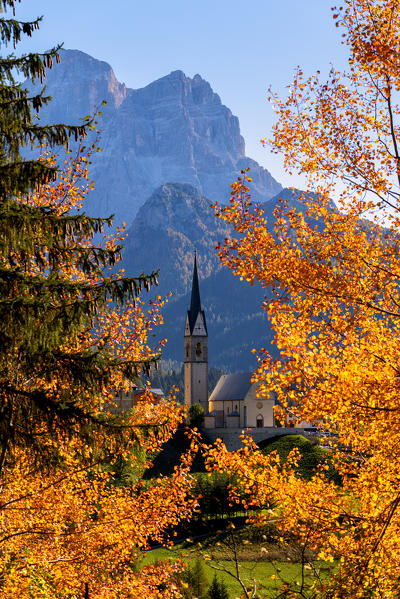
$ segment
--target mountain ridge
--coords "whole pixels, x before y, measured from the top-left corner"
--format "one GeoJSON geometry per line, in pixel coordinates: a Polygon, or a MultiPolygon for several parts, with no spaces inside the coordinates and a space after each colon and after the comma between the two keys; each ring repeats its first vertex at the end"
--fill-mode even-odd
{"type": "Polygon", "coordinates": [[[223,103],[207,81],[197,74],[192,79],[178,69],[136,90],[128,88],[117,80],[111,66],[78,50],[61,50],[61,62],[48,71],[46,78],[46,93],[52,96],[52,102],[40,111],[40,122],[76,122],[88,114],[105,99],[108,103],[98,124],[102,130],[100,144],[102,151],[93,155],[91,174],[95,181],[95,188],[84,208],[92,216],[107,216],[114,213],[116,225],[124,221],[130,226],[139,208],[157,187],[171,180],[194,185],[207,198],[224,202],[230,197],[230,183],[235,181],[242,168],[252,167],[254,198],[263,201],[275,195],[282,187],[265,168],[245,155],[245,143],[240,131],[239,120],[223,103]]]}

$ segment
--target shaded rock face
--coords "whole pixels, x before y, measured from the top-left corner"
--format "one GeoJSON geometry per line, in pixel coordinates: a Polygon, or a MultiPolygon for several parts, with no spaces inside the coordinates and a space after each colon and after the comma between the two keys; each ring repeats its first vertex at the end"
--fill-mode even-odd
{"type": "Polygon", "coordinates": [[[127,274],[135,274],[160,269],[158,294],[165,294],[171,291],[174,296],[179,296],[189,290],[192,274],[194,253],[197,249],[200,278],[205,278],[222,268],[215,248],[217,243],[230,234],[230,229],[224,221],[216,218],[208,200],[195,188],[189,184],[169,183],[157,189],[139,210],[128,233],[123,252],[123,266],[127,274]]]}
{"type": "Polygon", "coordinates": [[[163,351],[163,358],[183,361],[183,334],[187,309],[189,309],[194,255],[196,248],[200,285],[201,307],[205,310],[210,339],[209,348],[209,364],[228,371],[249,370],[256,368],[256,360],[251,350],[262,345],[267,348],[272,335],[265,313],[261,307],[266,292],[258,285],[250,286],[222,266],[215,248],[217,243],[230,236],[232,231],[228,224],[216,217],[209,201],[192,185],[179,183],[169,183],[158,188],[139,210],[128,233],[123,252],[123,266],[127,274],[133,275],[159,269],[159,286],[151,290],[149,297],[156,293],[164,296],[171,290],[172,296],[163,310],[164,325],[155,330],[156,338],[167,338],[168,342],[163,351]]]}
{"type": "Polygon", "coordinates": [[[226,201],[230,194],[230,184],[234,182],[242,169],[250,165],[253,182],[253,200],[264,201],[278,193],[281,188],[267,170],[245,156],[245,144],[240,132],[238,120],[213,91],[208,83],[199,74],[190,79],[181,71],[175,71],[141,89],[130,90],[117,81],[111,67],[77,50],[61,51],[61,63],[48,72],[46,80],[47,93],[53,97],[52,103],[40,112],[41,122],[77,122],[105,99],[108,103],[98,124],[102,130],[100,145],[103,151],[94,156],[91,174],[95,181],[95,191],[91,195],[85,208],[90,215],[104,216],[114,213],[117,224],[123,221],[130,225],[139,208],[157,187],[172,180],[194,185],[201,194],[212,200],[226,201]]]}
{"type": "MultiPolygon", "coordinates": [[[[258,285],[251,286],[227,269],[223,267],[210,276],[199,281],[202,306],[205,312],[209,337],[209,365],[222,369],[227,372],[252,371],[257,367],[256,356],[252,353],[252,349],[267,348],[272,354],[276,354],[276,348],[271,343],[273,335],[266,313],[261,307],[267,292],[258,285]]],[[[166,338],[168,342],[163,350],[163,358],[183,361],[184,354],[183,335],[186,313],[190,303],[190,292],[168,303],[163,310],[164,324],[155,331],[158,338],[166,338]]]]}
{"type": "Polygon", "coordinates": [[[53,69],[48,70],[44,82],[46,89],[46,95],[52,96],[53,100],[40,113],[41,120],[48,122],[64,122],[73,125],[86,116],[93,114],[94,107],[99,107],[104,99],[107,103],[107,112],[120,106],[128,92],[124,84],[118,82],[111,67],[105,62],[97,60],[78,50],[60,51],[61,63],[54,65],[53,69]]]}
{"type": "MultiPolygon", "coordinates": [[[[155,331],[157,338],[167,338],[168,342],[163,351],[164,359],[183,360],[183,334],[187,309],[190,304],[190,290],[193,268],[194,249],[197,249],[201,302],[206,315],[209,338],[209,363],[226,371],[253,370],[257,364],[255,356],[250,350],[264,347],[274,355],[278,354],[276,346],[272,344],[273,334],[266,312],[262,309],[263,299],[270,297],[270,291],[257,283],[252,286],[234,276],[230,270],[222,267],[215,247],[217,243],[232,235],[230,227],[223,221],[215,217],[209,201],[193,186],[179,183],[169,183],[158,188],[140,209],[128,233],[123,254],[123,265],[127,274],[132,275],[160,268],[160,285],[151,292],[164,295],[170,291],[174,293],[163,310],[164,325],[155,331]]],[[[274,211],[284,201],[289,208],[306,214],[306,207],[302,200],[303,191],[290,189],[284,189],[273,198],[262,204],[265,216],[272,232],[275,218],[274,211]]]]}

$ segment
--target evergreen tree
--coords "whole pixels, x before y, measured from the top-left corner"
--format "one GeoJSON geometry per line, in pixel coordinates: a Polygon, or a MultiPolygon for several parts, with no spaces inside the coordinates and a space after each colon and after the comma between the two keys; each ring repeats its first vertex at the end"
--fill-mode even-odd
{"type": "Polygon", "coordinates": [[[190,426],[198,428],[202,426],[204,422],[204,408],[199,404],[192,404],[189,409],[189,420],[190,426]]]}
{"type": "Polygon", "coordinates": [[[190,566],[181,576],[181,580],[188,586],[182,587],[181,591],[185,599],[205,599],[207,595],[206,589],[208,585],[203,563],[198,557],[191,568],[190,566]]]}
{"type": "Polygon", "coordinates": [[[218,580],[217,576],[215,574],[212,582],[208,590],[207,599],[229,599],[228,591],[223,581],[218,580]]]}
{"type": "MultiPolygon", "coordinates": [[[[111,224],[112,219],[89,218],[86,214],[61,213],[53,207],[37,206],[21,201],[22,196],[52,182],[57,177],[57,166],[46,160],[24,160],[20,150],[45,144],[49,147],[66,144],[71,137],[78,141],[92,124],[88,119],[83,125],[73,126],[57,124],[42,127],[35,119],[35,113],[51,100],[43,92],[31,96],[16,77],[42,81],[46,72],[59,58],[57,47],[43,54],[29,53],[18,57],[13,54],[0,57],[0,472],[13,448],[24,447],[35,460],[49,465],[57,458],[56,443],[57,435],[80,436],[93,446],[98,433],[114,439],[122,430],[118,423],[107,420],[102,412],[99,398],[109,383],[115,369],[122,369],[127,378],[133,380],[148,363],[119,361],[104,339],[99,339],[98,346],[83,350],[79,343],[66,349],[66,340],[79,337],[84,331],[96,329],[97,318],[109,301],[120,306],[156,281],[156,274],[134,278],[104,275],[104,269],[112,267],[119,258],[121,247],[86,247],[81,241],[92,237],[111,224]],[[65,270],[72,262],[76,270],[75,278],[65,276],[65,270]],[[54,372],[63,383],[52,388],[50,383],[54,372]]],[[[0,37],[3,47],[11,44],[15,48],[23,35],[30,36],[38,28],[41,19],[25,22],[0,17],[0,37]]],[[[10,9],[15,17],[15,6],[21,0],[0,0],[0,11],[3,15],[10,9]]]]}

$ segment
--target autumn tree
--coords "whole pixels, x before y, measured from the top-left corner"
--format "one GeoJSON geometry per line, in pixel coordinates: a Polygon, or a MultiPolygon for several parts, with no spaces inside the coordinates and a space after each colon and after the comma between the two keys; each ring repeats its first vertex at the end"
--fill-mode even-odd
{"type": "MultiPolygon", "coordinates": [[[[84,324],[68,333],[60,349],[64,354],[89,355],[100,347],[107,353],[108,372],[101,385],[97,382],[97,393],[67,376],[64,368],[50,370],[45,377],[39,368],[32,369],[29,377],[15,365],[21,391],[36,391],[64,402],[65,394],[74,394],[75,405],[91,417],[87,430],[78,420],[72,432],[57,424],[57,413],[46,422],[33,415],[26,426],[30,434],[38,435],[40,443],[12,443],[2,470],[0,492],[0,587],[2,597],[41,598],[82,596],[86,587],[93,598],[147,597],[157,599],[180,596],[175,580],[181,565],[164,563],[156,567],[141,566],[142,556],[150,542],[166,542],[168,532],[183,519],[190,516],[198,503],[191,492],[192,482],[189,473],[195,448],[185,454],[171,476],[144,483],[141,476],[151,457],[173,434],[182,418],[182,408],[175,404],[172,397],[155,403],[150,393],[144,393],[131,411],[116,413],[114,403],[115,393],[130,391],[132,384],[131,369],[153,361],[161,348],[149,348],[148,335],[161,320],[162,298],[155,299],[148,306],[138,297],[122,306],[109,301],[97,312],[93,327],[84,324]],[[118,464],[123,459],[133,473],[127,486],[117,479],[118,464]],[[44,456],[35,457],[38,450],[45,452],[44,456]]],[[[55,181],[16,201],[22,206],[50,209],[58,216],[79,212],[85,196],[93,187],[87,176],[91,148],[73,155],[69,150],[64,170],[60,170],[55,181]]],[[[112,251],[121,239],[124,231],[118,230],[95,243],[91,234],[69,237],[66,246],[71,250],[58,266],[58,275],[66,281],[93,286],[121,275],[99,271],[87,273],[76,259],[80,249],[90,256],[92,250],[112,251]]],[[[41,271],[35,257],[25,263],[31,279],[51,277],[47,253],[43,251],[41,271]]],[[[52,167],[57,158],[46,153],[41,157],[52,167]]]]}
{"type": "MultiPolygon", "coordinates": [[[[42,92],[32,95],[16,80],[17,76],[43,81],[47,69],[59,58],[57,48],[43,54],[11,55],[0,57],[0,400],[0,473],[12,448],[30,447],[35,460],[50,463],[56,461],[56,444],[48,444],[43,433],[61,434],[85,436],[87,443],[94,442],[95,431],[105,433],[100,397],[113,380],[113,372],[123,369],[126,379],[134,379],[143,366],[148,369],[149,362],[145,360],[123,360],[109,349],[110,345],[100,338],[89,346],[80,344],[67,346],[65,340],[79,337],[80,331],[97,328],[99,315],[110,302],[122,306],[126,302],[133,302],[141,289],[155,282],[155,274],[129,278],[122,276],[104,276],[104,270],[114,266],[120,254],[121,245],[115,244],[97,248],[94,243],[87,247],[78,240],[98,234],[111,224],[111,219],[90,218],[83,213],[73,214],[49,203],[21,203],[20,198],[29,191],[34,192],[50,184],[58,174],[55,161],[26,159],[21,154],[21,148],[44,144],[48,147],[67,143],[71,136],[77,139],[85,134],[91,122],[76,126],[57,124],[42,127],[33,116],[51,99],[42,92]],[[64,383],[56,388],[49,384],[55,371],[62,375],[64,383]],[[72,275],[68,270],[71,263],[80,275],[72,275]]],[[[0,33],[3,46],[17,45],[23,35],[30,36],[39,27],[40,19],[29,22],[0,18],[0,33]]],[[[3,14],[9,9],[15,10],[16,0],[2,0],[0,9],[3,14]]],[[[117,427],[107,427],[107,436],[112,437],[118,431],[117,427]]]]}
{"type": "MultiPolygon", "coordinates": [[[[120,257],[121,231],[96,242],[112,219],[89,218],[79,208],[84,196],[91,187],[86,168],[92,147],[69,158],[61,171],[55,158],[45,152],[38,160],[23,159],[21,148],[45,144],[46,148],[68,143],[69,138],[82,139],[92,121],[76,126],[37,124],[33,114],[50,100],[42,92],[31,97],[15,77],[41,80],[58,56],[56,47],[48,53],[0,56],[0,520],[0,588],[2,597],[79,597],[89,588],[91,597],[174,597],[178,592],[171,573],[180,566],[139,567],[141,553],[151,541],[162,541],[168,528],[189,515],[196,502],[187,495],[190,488],[190,456],[185,456],[170,478],[161,478],[145,486],[139,475],[129,488],[114,484],[113,462],[120,457],[139,467],[134,453],[139,446],[145,456],[155,451],[173,434],[181,417],[181,410],[169,400],[155,404],[147,393],[131,413],[119,415],[111,408],[115,391],[127,391],[142,373],[156,360],[158,352],[149,348],[148,333],[159,320],[160,299],[146,309],[138,293],[157,281],[155,273],[130,279],[114,269],[120,257]]],[[[23,35],[30,36],[39,25],[40,19],[27,23],[1,18],[0,30],[3,46],[17,45],[23,35]]],[[[0,12],[15,8],[17,0],[0,0],[0,12]]]]}
{"type": "Polygon", "coordinates": [[[229,206],[219,209],[219,215],[234,226],[240,237],[226,241],[220,250],[222,262],[251,284],[259,282],[273,291],[264,306],[274,330],[279,359],[275,359],[266,351],[260,354],[256,377],[261,383],[261,394],[273,389],[292,419],[307,421],[334,435],[327,439],[341,479],[341,487],[330,482],[322,467],[308,483],[295,475],[295,453],[284,468],[275,455],[264,457],[249,446],[237,454],[229,454],[219,447],[210,454],[209,467],[235,472],[247,494],[248,505],[259,505],[269,498],[279,507],[271,516],[283,532],[290,531],[319,558],[336,564],[327,580],[316,576],[311,588],[283,589],[288,597],[398,597],[400,592],[399,431],[399,405],[400,263],[399,259],[400,207],[399,99],[400,83],[400,3],[396,0],[346,0],[343,7],[332,14],[349,52],[348,71],[341,73],[332,68],[326,81],[318,74],[307,78],[299,67],[286,99],[271,95],[278,117],[271,142],[274,151],[283,153],[287,170],[306,175],[309,185],[301,211],[282,202],[276,209],[274,222],[268,222],[262,210],[250,204],[251,179],[246,171],[234,186],[229,206]]]}

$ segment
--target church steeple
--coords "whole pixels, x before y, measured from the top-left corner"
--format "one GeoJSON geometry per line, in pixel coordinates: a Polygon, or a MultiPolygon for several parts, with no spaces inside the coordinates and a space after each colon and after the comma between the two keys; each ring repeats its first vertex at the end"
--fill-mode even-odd
{"type": "Polygon", "coordinates": [[[195,252],[193,273],[190,308],[187,315],[188,319],[190,334],[194,333],[195,326],[199,315],[205,330],[203,334],[207,334],[206,322],[204,313],[201,309],[201,305],[199,285],[198,277],[197,264],[197,252],[195,252]]]}
{"type": "Polygon", "coordinates": [[[191,298],[190,309],[190,313],[193,317],[197,316],[198,312],[201,310],[201,306],[199,286],[198,278],[197,265],[197,252],[195,252],[193,273],[192,284],[191,298]]]}
{"type": "Polygon", "coordinates": [[[195,252],[192,284],[190,308],[187,313],[185,332],[185,336],[207,336],[207,329],[205,316],[204,312],[201,308],[200,294],[197,267],[197,256],[195,252]]]}
{"type": "Polygon", "coordinates": [[[208,410],[208,336],[205,315],[201,307],[199,284],[197,266],[197,257],[195,253],[194,261],[191,296],[190,308],[187,312],[184,338],[185,404],[189,407],[194,404],[200,403],[207,414],[208,410]]]}

